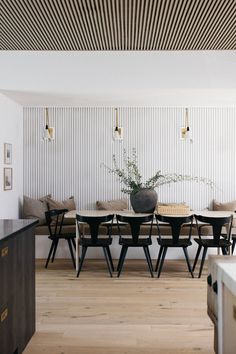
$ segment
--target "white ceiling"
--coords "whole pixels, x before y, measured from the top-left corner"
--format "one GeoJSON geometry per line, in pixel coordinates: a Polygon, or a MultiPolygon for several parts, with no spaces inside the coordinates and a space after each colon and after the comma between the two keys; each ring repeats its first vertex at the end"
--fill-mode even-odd
{"type": "Polygon", "coordinates": [[[157,52],[142,51],[134,52],[111,51],[93,52],[56,52],[0,51],[0,91],[15,101],[25,106],[165,106],[201,106],[236,105],[236,51],[185,51],[171,52],[167,51],[157,52]]]}

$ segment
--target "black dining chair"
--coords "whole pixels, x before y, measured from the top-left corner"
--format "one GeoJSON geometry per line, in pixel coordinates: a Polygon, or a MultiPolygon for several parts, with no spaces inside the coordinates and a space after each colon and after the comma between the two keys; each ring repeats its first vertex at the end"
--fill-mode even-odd
{"type": "MultiPolygon", "coordinates": [[[[77,224],[79,232],[79,244],[82,248],[81,257],[79,261],[79,265],[77,275],[79,277],[84,261],[87,249],[93,247],[102,248],[103,250],[107,265],[108,270],[111,277],[112,277],[112,272],[114,268],[109,245],[110,246],[112,243],[112,229],[114,214],[102,216],[84,216],[77,214],[76,216],[77,224]],[[80,226],[80,223],[84,223],[88,225],[89,230],[88,234],[85,233],[80,226]],[[107,229],[106,235],[100,233],[100,226],[105,223],[108,223],[105,225],[107,229]]],[[[84,227],[83,230],[87,230],[84,227]]]]}
{"type": "Polygon", "coordinates": [[[68,213],[68,209],[55,209],[45,212],[45,214],[46,222],[48,227],[49,233],[49,234],[48,238],[52,241],[48,256],[45,267],[46,269],[48,266],[51,257],[51,262],[54,262],[54,260],[56,253],[58,245],[60,239],[65,239],[68,243],[70,253],[74,268],[75,268],[75,260],[73,251],[76,247],[75,239],[76,237],[76,233],[63,233],[63,228],[64,216],[67,211],[68,213]]]}
{"type": "Polygon", "coordinates": [[[222,250],[223,255],[227,255],[229,251],[231,244],[231,235],[233,215],[226,217],[210,217],[199,215],[195,215],[197,229],[198,231],[198,238],[193,239],[198,245],[198,247],[196,255],[193,266],[193,270],[194,272],[202,247],[203,249],[202,257],[201,261],[198,278],[202,277],[201,276],[203,267],[207,252],[208,248],[217,248],[222,250]],[[206,225],[211,227],[212,231],[210,236],[203,237],[201,229],[206,225]],[[226,234],[222,234],[222,230],[224,226],[226,230],[226,234]]]}
{"type": "Polygon", "coordinates": [[[184,253],[188,268],[192,278],[194,277],[190,263],[187,248],[192,245],[191,239],[193,220],[193,215],[189,216],[183,216],[179,217],[171,216],[165,216],[160,214],[156,216],[158,232],[158,237],[157,241],[160,247],[158,255],[156,264],[155,271],[159,271],[157,275],[159,279],[161,273],[167,251],[169,247],[174,248],[182,248],[184,253]],[[161,234],[160,223],[165,224],[170,226],[171,231],[171,237],[165,237],[161,234]],[[183,227],[188,227],[189,231],[187,237],[182,235],[181,234],[183,227]]]}
{"type": "Polygon", "coordinates": [[[116,216],[119,233],[120,237],[119,238],[119,243],[122,247],[118,263],[117,269],[118,273],[117,276],[119,277],[121,273],[127,252],[129,247],[142,247],[145,255],[150,273],[153,278],[153,268],[149,250],[149,247],[152,243],[151,237],[152,233],[153,219],[153,215],[135,216],[125,216],[117,214],[116,216]],[[140,235],[140,226],[146,223],[150,223],[149,235],[140,235]],[[129,237],[122,235],[122,231],[124,224],[129,225],[130,229],[131,237],[129,237]]]}

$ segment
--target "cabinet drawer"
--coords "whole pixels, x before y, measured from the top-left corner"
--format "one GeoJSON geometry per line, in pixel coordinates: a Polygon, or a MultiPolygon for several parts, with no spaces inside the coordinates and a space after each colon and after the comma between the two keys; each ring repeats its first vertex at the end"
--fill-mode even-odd
{"type": "Polygon", "coordinates": [[[16,258],[17,241],[14,237],[6,242],[0,242],[0,290],[0,308],[7,302],[10,297],[14,294],[16,285],[16,281],[15,277],[16,271],[17,256],[16,258]]]}
{"type": "Polygon", "coordinates": [[[15,352],[17,348],[17,328],[16,330],[17,320],[15,314],[15,310],[16,304],[13,297],[7,302],[7,303],[0,308],[0,353],[9,354],[11,354],[15,352]]]}

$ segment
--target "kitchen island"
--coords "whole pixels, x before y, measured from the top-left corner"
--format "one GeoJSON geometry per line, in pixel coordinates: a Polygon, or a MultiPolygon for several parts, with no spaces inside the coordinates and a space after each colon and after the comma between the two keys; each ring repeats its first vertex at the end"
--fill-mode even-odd
{"type": "Polygon", "coordinates": [[[0,220],[0,354],[21,354],[35,331],[35,240],[34,231],[35,227],[38,222],[35,220],[5,220],[0,220]]]}

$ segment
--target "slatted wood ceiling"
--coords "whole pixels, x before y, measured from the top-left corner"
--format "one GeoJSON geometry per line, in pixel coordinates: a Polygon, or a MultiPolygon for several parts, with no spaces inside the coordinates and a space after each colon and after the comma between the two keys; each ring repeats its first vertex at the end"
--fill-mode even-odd
{"type": "Polygon", "coordinates": [[[0,0],[0,50],[7,50],[231,50],[236,49],[236,0],[30,0],[0,0]]]}

